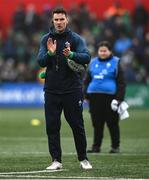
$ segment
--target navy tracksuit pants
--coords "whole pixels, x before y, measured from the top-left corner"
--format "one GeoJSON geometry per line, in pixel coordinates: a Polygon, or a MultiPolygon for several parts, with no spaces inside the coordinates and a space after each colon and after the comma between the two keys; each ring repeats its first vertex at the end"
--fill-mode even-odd
{"type": "Polygon", "coordinates": [[[70,126],[72,130],[74,138],[76,150],[77,150],[78,160],[80,161],[86,159],[87,159],[86,150],[87,143],[86,142],[86,138],[82,113],[83,109],[83,96],[81,91],[74,91],[76,92],[65,94],[54,94],[45,92],[45,110],[46,126],[46,130],[48,138],[48,141],[49,151],[53,160],[57,160],[57,161],[61,162],[61,153],[62,155],[60,140],[61,117],[62,110],[64,114],[66,120],[70,126]]]}

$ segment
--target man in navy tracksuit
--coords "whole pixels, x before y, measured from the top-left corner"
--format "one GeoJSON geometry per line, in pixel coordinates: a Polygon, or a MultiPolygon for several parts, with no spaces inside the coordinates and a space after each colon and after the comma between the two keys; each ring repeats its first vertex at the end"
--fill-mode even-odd
{"type": "Polygon", "coordinates": [[[48,170],[55,169],[62,169],[61,157],[60,132],[61,122],[60,117],[63,110],[66,119],[72,130],[78,157],[78,159],[80,162],[80,166],[84,169],[91,169],[92,167],[87,158],[86,151],[86,138],[82,113],[83,109],[83,104],[82,81],[81,74],[72,70],[68,65],[67,60],[68,58],[73,60],[73,61],[83,65],[88,64],[90,60],[90,55],[85,43],[83,39],[76,33],[71,31],[67,26],[68,22],[68,18],[67,13],[63,8],[58,8],[53,11],[52,16],[52,21],[53,25],[50,29],[50,31],[48,34],[44,35],[41,41],[39,52],[37,58],[38,62],[41,67],[46,67],[45,80],[44,90],[45,92],[45,108],[46,128],[48,139],[49,151],[51,155],[53,161],[51,165],[47,167],[48,170]],[[69,42],[69,47],[65,45],[69,42]]]}

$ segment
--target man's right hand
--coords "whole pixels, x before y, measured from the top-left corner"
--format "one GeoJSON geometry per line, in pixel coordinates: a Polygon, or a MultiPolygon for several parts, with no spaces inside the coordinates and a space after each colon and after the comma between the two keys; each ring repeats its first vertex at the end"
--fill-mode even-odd
{"type": "Polygon", "coordinates": [[[50,37],[47,42],[47,48],[50,53],[55,54],[56,50],[56,41],[55,39],[53,43],[52,37],[51,39],[50,37]]]}

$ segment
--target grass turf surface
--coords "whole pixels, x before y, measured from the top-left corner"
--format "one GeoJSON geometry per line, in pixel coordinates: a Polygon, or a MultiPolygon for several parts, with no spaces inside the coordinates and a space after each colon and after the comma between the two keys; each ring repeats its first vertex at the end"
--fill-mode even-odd
{"type": "MultiPolygon", "coordinates": [[[[149,178],[149,129],[148,131],[149,123],[149,113],[148,109],[130,110],[130,118],[120,122],[121,136],[121,154],[109,154],[110,146],[110,141],[109,134],[105,126],[105,130],[102,148],[102,152],[99,154],[88,154],[89,159],[93,165],[93,169],[89,171],[84,171],[80,169],[76,154],[71,130],[62,115],[61,141],[62,145],[63,156],[62,158],[64,171],[54,172],[46,173],[48,172],[39,172],[31,174],[16,174],[10,175],[8,174],[2,175],[2,173],[13,172],[40,171],[50,164],[51,160],[48,152],[47,139],[45,131],[45,127],[43,109],[1,109],[0,112],[0,179],[17,178],[22,179],[35,179],[57,178],[70,178],[101,177],[126,178],[149,178]],[[37,117],[41,123],[39,126],[32,126],[30,120],[37,117]]],[[[89,114],[87,110],[84,111],[85,126],[88,144],[88,149],[92,143],[92,127],[89,114]]]]}

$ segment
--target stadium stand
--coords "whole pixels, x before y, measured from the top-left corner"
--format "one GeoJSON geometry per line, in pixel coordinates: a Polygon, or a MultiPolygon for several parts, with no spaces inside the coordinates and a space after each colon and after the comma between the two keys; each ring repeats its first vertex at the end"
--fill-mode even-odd
{"type": "MultiPolygon", "coordinates": [[[[144,4],[138,3],[135,5],[132,11],[126,9],[119,3],[113,3],[104,13],[102,19],[84,3],[74,4],[69,8],[69,12],[71,20],[71,25],[75,31],[82,35],[86,40],[92,57],[96,55],[97,49],[97,44],[102,40],[107,40],[111,42],[114,48],[114,52],[116,55],[120,55],[124,70],[126,79],[127,79],[128,83],[137,82],[149,84],[149,20],[148,22],[149,14],[144,4]]],[[[37,81],[37,75],[40,70],[36,61],[36,57],[41,36],[49,30],[49,18],[52,8],[49,4],[43,4],[42,12],[38,12],[34,4],[18,4],[11,18],[11,24],[6,33],[5,37],[2,36],[2,31],[0,31],[0,82],[33,82],[37,81]]]]}

